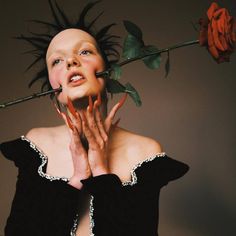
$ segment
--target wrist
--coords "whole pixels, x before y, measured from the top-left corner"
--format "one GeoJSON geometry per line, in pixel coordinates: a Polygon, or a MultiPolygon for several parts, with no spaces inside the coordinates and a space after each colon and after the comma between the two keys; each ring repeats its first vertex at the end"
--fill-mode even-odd
{"type": "Polygon", "coordinates": [[[105,168],[98,167],[100,168],[94,168],[90,171],[92,171],[92,175],[95,177],[96,176],[107,174],[109,174],[109,172],[108,168],[103,167],[105,168]]]}
{"type": "Polygon", "coordinates": [[[68,184],[69,184],[74,187],[80,190],[81,188],[82,190],[83,184],[81,182],[81,180],[89,178],[91,176],[72,176],[69,181],[68,184]]]}

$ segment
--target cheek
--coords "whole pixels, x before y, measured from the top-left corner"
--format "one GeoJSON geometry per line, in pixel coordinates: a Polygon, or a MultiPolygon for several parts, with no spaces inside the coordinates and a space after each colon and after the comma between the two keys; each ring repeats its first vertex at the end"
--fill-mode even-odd
{"type": "Polygon", "coordinates": [[[49,75],[49,80],[51,85],[53,89],[60,87],[60,82],[59,77],[60,79],[59,74],[60,76],[60,71],[52,71],[54,72],[50,72],[49,75]]]}
{"type": "Polygon", "coordinates": [[[103,78],[99,78],[97,79],[100,86],[100,90],[103,91],[105,88],[105,80],[103,78]]]}

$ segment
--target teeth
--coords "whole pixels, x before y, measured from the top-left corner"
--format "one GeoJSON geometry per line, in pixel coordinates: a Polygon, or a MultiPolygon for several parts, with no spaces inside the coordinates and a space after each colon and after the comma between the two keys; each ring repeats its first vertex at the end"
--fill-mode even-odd
{"type": "Polygon", "coordinates": [[[80,75],[76,75],[72,77],[71,76],[71,81],[77,81],[82,79],[84,78],[80,75]]]}

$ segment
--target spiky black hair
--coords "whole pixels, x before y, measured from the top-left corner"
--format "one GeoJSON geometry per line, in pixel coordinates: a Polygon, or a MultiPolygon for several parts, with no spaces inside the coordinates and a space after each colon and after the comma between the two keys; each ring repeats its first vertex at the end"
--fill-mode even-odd
{"type": "Polygon", "coordinates": [[[101,52],[103,58],[105,62],[106,68],[109,68],[111,65],[119,60],[119,53],[117,49],[115,49],[121,45],[115,40],[120,36],[113,35],[108,33],[111,27],[115,25],[114,23],[105,26],[98,31],[94,31],[94,24],[103,13],[98,14],[89,24],[85,19],[90,9],[94,7],[99,1],[91,2],[86,5],[80,14],[77,21],[73,22],[68,18],[61,8],[57,4],[56,0],[48,0],[51,11],[53,18],[53,23],[39,20],[32,20],[32,22],[42,25],[47,27],[47,31],[45,34],[41,34],[33,32],[30,32],[30,36],[20,35],[17,39],[23,40],[31,44],[35,49],[26,52],[35,55],[35,60],[28,66],[26,70],[28,70],[37,64],[42,62],[42,67],[35,75],[28,85],[30,88],[36,81],[42,81],[41,91],[52,89],[52,88],[49,82],[48,73],[46,63],[46,53],[49,45],[54,36],[60,32],[66,29],[73,28],[77,28],[82,30],[88,33],[94,37],[96,41],[101,52]]]}

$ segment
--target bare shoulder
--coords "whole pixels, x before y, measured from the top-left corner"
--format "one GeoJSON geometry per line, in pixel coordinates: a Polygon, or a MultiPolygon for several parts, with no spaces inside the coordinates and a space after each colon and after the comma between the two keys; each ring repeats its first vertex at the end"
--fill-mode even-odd
{"type": "Polygon", "coordinates": [[[123,138],[125,141],[125,145],[127,156],[132,158],[133,160],[132,161],[138,162],[154,156],[162,152],[164,152],[162,146],[159,141],[155,140],[155,139],[137,134],[124,129],[119,129],[122,134],[123,138]]]}
{"type": "Polygon", "coordinates": [[[28,131],[29,132],[25,135],[27,139],[28,139],[34,143],[39,147],[44,147],[56,141],[62,132],[63,132],[64,128],[63,126],[59,126],[55,127],[46,127],[34,128],[28,131]]]}

